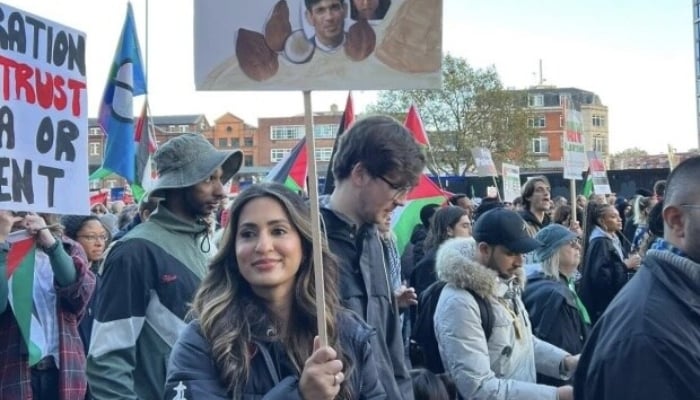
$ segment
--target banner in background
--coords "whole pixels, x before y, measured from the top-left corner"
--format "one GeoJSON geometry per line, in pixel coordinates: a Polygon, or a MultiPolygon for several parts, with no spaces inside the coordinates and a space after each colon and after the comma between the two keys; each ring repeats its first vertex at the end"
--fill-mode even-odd
{"type": "Polygon", "coordinates": [[[487,176],[495,177],[498,176],[498,173],[489,150],[485,148],[475,148],[471,150],[478,176],[482,177],[487,176]]]}
{"type": "Polygon", "coordinates": [[[581,112],[574,109],[570,103],[568,98],[562,97],[562,107],[565,121],[564,144],[564,177],[567,179],[578,180],[582,180],[582,174],[586,169],[586,157],[583,130],[583,121],[581,112]]]}
{"type": "Polygon", "coordinates": [[[593,187],[593,193],[598,194],[608,194],[612,193],[607,175],[605,164],[599,152],[593,151],[588,151],[587,153],[589,165],[589,172],[593,187]]]}
{"type": "Polygon", "coordinates": [[[519,166],[505,163],[503,163],[502,166],[503,192],[503,200],[506,202],[513,202],[513,200],[521,195],[520,173],[519,166]]]}

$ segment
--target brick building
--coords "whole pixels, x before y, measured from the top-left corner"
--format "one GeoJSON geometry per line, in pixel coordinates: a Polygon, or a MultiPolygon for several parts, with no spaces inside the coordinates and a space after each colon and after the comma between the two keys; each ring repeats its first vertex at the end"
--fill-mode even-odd
{"type": "Polygon", "coordinates": [[[575,88],[559,88],[551,86],[538,86],[520,91],[524,94],[523,101],[527,100],[526,106],[532,111],[533,115],[528,121],[528,125],[538,129],[540,135],[532,140],[530,151],[535,156],[538,166],[544,168],[562,168],[563,150],[563,141],[566,125],[564,114],[563,99],[567,97],[570,108],[581,112],[585,145],[586,151],[594,150],[600,152],[607,161],[609,151],[608,109],[595,93],[575,88]]]}
{"type": "MultiPolygon", "coordinates": [[[[258,129],[256,146],[258,157],[256,165],[269,170],[290,151],[299,140],[304,137],[305,130],[303,114],[298,116],[263,118],[258,118],[258,129]]],[[[319,176],[324,176],[328,167],[340,120],[343,112],[338,110],[336,106],[329,112],[315,112],[313,117],[314,125],[314,132],[316,151],[317,171],[319,176]]]]}

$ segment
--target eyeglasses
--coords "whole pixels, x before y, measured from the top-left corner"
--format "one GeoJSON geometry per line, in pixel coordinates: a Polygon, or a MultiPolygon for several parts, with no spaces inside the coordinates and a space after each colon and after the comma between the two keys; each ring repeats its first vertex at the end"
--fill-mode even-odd
{"type": "Polygon", "coordinates": [[[569,245],[572,247],[580,247],[581,245],[581,240],[580,238],[576,238],[569,241],[569,245]]]}
{"type": "Polygon", "coordinates": [[[413,187],[411,186],[400,186],[390,181],[382,175],[375,176],[380,179],[386,183],[390,188],[396,191],[395,196],[394,194],[393,199],[396,199],[404,197],[408,194],[413,187]]]}
{"type": "Polygon", "coordinates": [[[98,240],[104,242],[108,241],[109,237],[105,235],[79,235],[78,238],[81,238],[86,240],[89,242],[94,243],[98,241],[98,240]]]}

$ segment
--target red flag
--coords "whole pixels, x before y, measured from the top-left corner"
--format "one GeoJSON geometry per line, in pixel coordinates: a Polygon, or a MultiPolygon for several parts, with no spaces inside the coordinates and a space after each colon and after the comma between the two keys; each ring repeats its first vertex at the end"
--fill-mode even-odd
{"type": "Polygon", "coordinates": [[[334,177],[332,171],[332,167],[336,152],[338,142],[341,136],[354,122],[355,118],[353,102],[351,92],[349,92],[347,97],[346,104],[339,126],[328,166],[323,193],[328,194],[332,193],[335,186],[334,181],[334,177]]]}
{"type": "MultiPolygon", "coordinates": [[[[432,181],[429,178],[426,174],[422,174],[417,185],[408,193],[406,204],[396,209],[392,216],[392,228],[396,236],[396,240],[398,249],[402,254],[410,239],[410,237],[416,225],[421,223],[420,218],[420,211],[425,205],[434,204],[439,206],[447,202],[447,198],[445,192],[432,181]]],[[[411,131],[415,140],[423,146],[429,146],[428,140],[419,115],[417,110],[413,104],[410,108],[404,126],[411,131]]]]}
{"type": "Polygon", "coordinates": [[[430,147],[429,141],[426,133],[424,129],[422,121],[415,105],[412,104],[410,107],[404,123],[404,126],[412,132],[416,141],[421,145],[430,147]]]}
{"type": "Polygon", "coordinates": [[[101,192],[103,191],[90,195],[90,207],[95,206],[93,205],[101,204],[105,205],[107,204],[108,196],[108,192],[101,192]]]}

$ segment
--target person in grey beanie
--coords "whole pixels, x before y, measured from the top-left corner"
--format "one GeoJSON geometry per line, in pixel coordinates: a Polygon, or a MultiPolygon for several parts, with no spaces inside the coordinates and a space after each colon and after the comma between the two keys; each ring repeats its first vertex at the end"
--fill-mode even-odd
{"type": "MultiPolygon", "coordinates": [[[[558,224],[550,224],[539,231],[534,238],[544,244],[534,252],[535,259],[542,268],[528,276],[528,282],[523,293],[523,301],[527,309],[535,336],[572,354],[578,354],[582,351],[590,326],[590,318],[585,307],[575,292],[574,279],[581,257],[581,247],[579,237],[566,227],[558,224]]],[[[558,386],[568,382],[538,374],[537,379],[539,383],[558,386]]]]}

